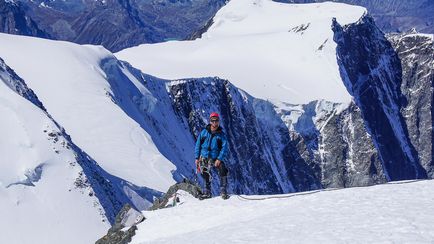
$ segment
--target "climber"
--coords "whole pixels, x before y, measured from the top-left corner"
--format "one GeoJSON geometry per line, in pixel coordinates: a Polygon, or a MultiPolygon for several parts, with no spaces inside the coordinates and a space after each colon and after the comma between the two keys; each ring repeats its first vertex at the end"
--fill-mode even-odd
{"type": "Polygon", "coordinates": [[[210,122],[197,138],[195,149],[195,158],[196,168],[200,170],[201,175],[205,181],[205,189],[203,194],[203,198],[211,198],[211,168],[215,167],[218,171],[220,179],[220,194],[223,199],[227,199],[229,196],[227,193],[227,180],[228,170],[224,162],[228,152],[228,143],[225,134],[219,124],[220,120],[220,115],[214,112],[210,114],[210,122]]]}

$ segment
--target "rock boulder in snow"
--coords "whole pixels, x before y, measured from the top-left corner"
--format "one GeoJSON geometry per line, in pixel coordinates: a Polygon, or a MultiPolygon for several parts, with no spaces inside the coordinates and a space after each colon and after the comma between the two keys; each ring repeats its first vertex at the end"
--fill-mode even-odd
{"type": "Polygon", "coordinates": [[[137,224],[141,222],[145,219],[143,215],[128,204],[123,206],[123,207],[117,215],[115,221],[114,225],[109,229],[107,235],[98,240],[95,244],[125,244],[129,243],[134,235],[137,228],[137,224]]]}

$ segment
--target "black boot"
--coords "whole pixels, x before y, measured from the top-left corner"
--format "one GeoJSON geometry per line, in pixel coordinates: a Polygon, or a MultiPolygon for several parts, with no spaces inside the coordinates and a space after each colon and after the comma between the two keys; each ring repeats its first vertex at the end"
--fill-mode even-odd
{"type": "Polygon", "coordinates": [[[205,189],[203,193],[199,197],[200,200],[207,199],[212,197],[211,192],[211,190],[209,189],[205,189]]]}
{"type": "Polygon", "coordinates": [[[224,200],[225,198],[225,200],[229,198],[229,195],[227,193],[227,176],[224,176],[220,177],[220,195],[224,200]]]}
{"type": "Polygon", "coordinates": [[[201,201],[203,199],[211,198],[212,197],[211,190],[211,185],[210,176],[208,172],[203,172],[202,175],[205,181],[205,188],[201,196],[200,197],[201,201]]]}
{"type": "Polygon", "coordinates": [[[202,195],[204,199],[206,198],[210,198],[212,197],[211,190],[211,184],[212,183],[208,182],[206,184],[206,189],[204,190],[204,194],[202,195]]]}

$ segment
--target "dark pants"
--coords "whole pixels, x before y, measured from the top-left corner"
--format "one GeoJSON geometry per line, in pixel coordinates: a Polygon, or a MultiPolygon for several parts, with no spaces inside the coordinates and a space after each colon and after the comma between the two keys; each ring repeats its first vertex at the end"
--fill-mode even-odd
{"type": "Polygon", "coordinates": [[[214,166],[217,170],[220,178],[220,192],[222,193],[226,193],[227,183],[227,178],[228,170],[224,162],[220,163],[219,167],[215,167],[215,163],[215,159],[206,159],[200,158],[200,163],[201,175],[205,181],[206,191],[211,194],[211,168],[213,168],[214,166]]]}

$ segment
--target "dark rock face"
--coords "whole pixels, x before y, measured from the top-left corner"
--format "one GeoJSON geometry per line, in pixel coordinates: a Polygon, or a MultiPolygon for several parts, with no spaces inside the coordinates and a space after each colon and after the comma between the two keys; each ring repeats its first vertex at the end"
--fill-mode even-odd
{"type": "MultiPolygon", "coordinates": [[[[415,27],[419,31],[425,33],[434,33],[434,8],[434,2],[430,0],[410,0],[412,1],[404,0],[333,0],[331,1],[346,3],[366,7],[369,13],[374,19],[380,29],[385,32],[405,32],[415,27]]],[[[274,0],[278,2],[291,3],[303,3],[324,2],[328,0],[274,0]]]]}
{"type": "Polygon", "coordinates": [[[320,138],[320,142],[322,154],[322,181],[324,188],[333,187],[335,188],[374,185],[373,184],[385,183],[387,179],[377,151],[369,134],[366,130],[365,124],[359,108],[353,103],[342,112],[331,115],[328,121],[322,128],[320,138]]]}
{"type": "MultiPolygon", "coordinates": [[[[254,109],[251,103],[245,101],[240,92],[228,82],[217,78],[212,78],[204,80],[192,80],[181,82],[175,82],[169,85],[169,93],[173,100],[174,109],[181,121],[186,121],[191,132],[197,137],[202,129],[205,128],[209,114],[213,111],[218,111],[222,115],[221,124],[229,140],[230,157],[225,164],[229,167],[232,191],[236,193],[257,193],[261,194],[286,192],[292,190],[290,184],[287,179],[278,180],[279,174],[274,173],[277,171],[274,161],[270,160],[273,156],[268,149],[270,145],[267,145],[256,119],[254,109]]],[[[280,172],[286,172],[285,168],[280,170],[280,172]]],[[[218,189],[216,186],[212,189],[218,189]]],[[[214,178],[218,178],[217,174],[214,178]]]]}
{"type": "Polygon", "coordinates": [[[402,72],[402,77],[401,90],[407,101],[406,105],[401,107],[401,112],[404,118],[411,142],[414,146],[418,153],[418,158],[420,163],[427,172],[429,178],[434,178],[433,141],[433,134],[432,130],[433,122],[433,92],[434,76],[433,72],[434,62],[434,48],[432,35],[423,35],[413,32],[396,35],[390,35],[388,38],[398,55],[401,62],[402,72]]]}
{"type": "Polygon", "coordinates": [[[387,176],[373,141],[367,131],[359,108],[354,104],[347,106],[321,101],[315,101],[306,105],[292,105],[285,108],[277,107],[269,102],[254,98],[234,87],[227,81],[214,78],[208,81],[192,80],[171,83],[168,88],[172,98],[175,112],[185,122],[192,133],[197,136],[206,123],[211,111],[219,111],[222,117],[221,122],[229,140],[230,153],[227,163],[230,170],[230,184],[234,193],[257,194],[277,193],[309,190],[332,187],[363,186],[387,182],[387,176]],[[298,119],[294,119],[294,113],[298,113],[298,119]]]}
{"type": "Polygon", "coordinates": [[[33,36],[45,38],[51,37],[46,33],[40,29],[33,19],[28,16],[23,9],[22,4],[18,3],[8,2],[4,1],[0,1],[0,32],[20,35],[33,36]]]}
{"type": "Polygon", "coordinates": [[[400,108],[408,104],[401,92],[402,76],[401,63],[398,56],[381,31],[376,27],[372,18],[364,15],[357,23],[342,27],[335,21],[333,23],[334,39],[337,44],[337,55],[341,76],[350,94],[354,96],[356,104],[361,109],[363,118],[375,144],[385,168],[385,172],[389,180],[396,180],[420,178],[426,178],[426,171],[421,167],[417,152],[410,140],[408,131],[403,117],[400,112],[400,108]]]}
{"type": "Polygon", "coordinates": [[[308,165],[316,180],[320,182],[322,187],[326,188],[333,187],[339,188],[357,186],[364,186],[386,182],[386,178],[376,149],[370,136],[365,127],[365,123],[361,115],[360,109],[353,103],[347,105],[339,104],[323,101],[315,101],[305,105],[292,105],[282,108],[277,109],[283,120],[288,126],[292,144],[298,153],[308,165]]]}
{"type": "MultiPolygon", "coordinates": [[[[81,44],[99,44],[114,52],[144,43],[160,42],[172,39],[187,39],[209,22],[217,11],[225,4],[225,0],[212,1],[208,0],[194,1],[175,1],[171,0],[155,1],[131,0],[117,0],[95,1],[91,0],[79,1],[68,1],[20,0],[26,15],[31,16],[39,26],[53,38],[75,42],[81,44]]],[[[6,30],[4,32],[12,33],[6,30]]]]}
{"type": "MultiPolygon", "coordinates": [[[[278,112],[278,108],[269,102],[257,99],[253,99],[253,104],[260,131],[270,154],[267,158],[276,166],[273,172],[277,175],[279,180],[284,181],[288,180],[290,184],[284,192],[293,191],[304,191],[322,188],[321,180],[318,176],[317,170],[311,160],[312,153],[308,152],[309,157],[304,157],[305,149],[311,146],[310,142],[301,145],[304,150],[299,150],[296,137],[292,131],[288,130],[288,126],[283,118],[283,114],[278,112]]],[[[311,130],[303,131],[310,136],[316,133],[315,129],[311,130]]],[[[314,125],[311,120],[309,125],[314,125]]]]}

